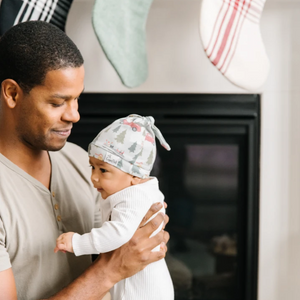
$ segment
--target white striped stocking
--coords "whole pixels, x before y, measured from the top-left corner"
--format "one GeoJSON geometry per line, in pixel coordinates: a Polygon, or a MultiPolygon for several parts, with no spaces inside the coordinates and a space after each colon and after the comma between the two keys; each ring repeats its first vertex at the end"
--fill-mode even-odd
{"type": "Polygon", "coordinates": [[[212,63],[224,76],[234,84],[242,88],[249,90],[255,90],[262,86],[267,77],[269,69],[269,62],[261,36],[259,25],[261,15],[266,0],[202,0],[202,4],[200,16],[200,32],[203,45],[206,54],[212,63]]]}
{"type": "Polygon", "coordinates": [[[19,23],[32,20],[38,20],[45,21],[51,23],[55,25],[62,30],[65,30],[65,25],[68,13],[73,0],[3,0],[0,9],[0,36],[6,32],[9,28],[19,23]]]}

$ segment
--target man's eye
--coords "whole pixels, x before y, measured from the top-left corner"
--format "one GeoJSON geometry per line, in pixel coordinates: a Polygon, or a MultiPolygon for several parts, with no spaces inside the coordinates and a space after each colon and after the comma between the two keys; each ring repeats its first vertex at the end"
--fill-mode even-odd
{"type": "Polygon", "coordinates": [[[60,107],[64,104],[62,103],[52,103],[51,105],[54,107],[60,107]]]}
{"type": "Polygon", "coordinates": [[[103,174],[104,173],[108,171],[106,169],[100,168],[100,170],[103,174]]]}

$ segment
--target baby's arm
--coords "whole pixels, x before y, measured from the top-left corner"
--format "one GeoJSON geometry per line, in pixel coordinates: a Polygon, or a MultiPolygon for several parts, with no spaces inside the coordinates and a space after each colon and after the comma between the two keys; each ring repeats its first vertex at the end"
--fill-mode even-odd
{"type": "Polygon", "coordinates": [[[105,253],[118,248],[130,240],[152,203],[150,199],[145,198],[145,195],[140,195],[139,199],[132,199],[120,201],[112,210],[111,221],[104,222],[101,228],[95,228],[89,233],[81,235],[77,234],[74,234],[72,240],[73,249],[76,256],[83,255],[105,253]]]}
{"type": "Polygon", "coordinates": [[[96,254],[108,252],[118,248],[122,245],[129,241],[136,230],[146,212],[149,208],[148,201],[145,199],[138,201],[134,207],[131,207],[129,203],[125,200],[117,204],[113,209],[111,215],[111,221],[104,222],[101,228],[95,228],[89,233],[81,235],[73,232],[68,232],[60,235],[57,239],[54,251],[55,253],[59,251],[75,253],[76,256],[87,254],[96,254]]]}

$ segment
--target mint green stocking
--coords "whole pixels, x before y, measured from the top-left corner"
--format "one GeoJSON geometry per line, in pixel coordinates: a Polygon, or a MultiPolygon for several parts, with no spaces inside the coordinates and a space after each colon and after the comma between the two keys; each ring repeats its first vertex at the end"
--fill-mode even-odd
{"type": "Polygon", "coordinates": [[[146,35],[145,28],[148,12],[153,0],[96,0],[94,5],[92,21],[95,33],[106,56],[118,74],[124,85],[131,88],[136,87],[143,83],[146,79],[148,75],[148,69],[146,49],[146,35]]]}

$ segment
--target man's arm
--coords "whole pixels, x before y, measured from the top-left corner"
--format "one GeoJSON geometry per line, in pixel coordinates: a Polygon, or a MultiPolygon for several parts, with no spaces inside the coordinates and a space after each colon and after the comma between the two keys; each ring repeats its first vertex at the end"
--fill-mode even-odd
{"type": "Polygon", "coordinates": [[[3,271],[0,271],[0,291],[1,289],[0,296],[0,300],[17,300],[17,295],[15,281],[13,273],[11,268],[8,269],[3,271]]]}
{"type": "Polygon", "coordinates": [[[93,299],[102,299],[113,285],[123,279],[131,276],[144,268],[149,264],[163,258],[167,250],[166,244],[169,239],[169,233],[162,231],[153,237],[149,238],[152,233],[159,227],[164,219],[166,224],[169,217],[159,214],[147,224],[142,226],[151,216],[160,210],[161,204],[157,203],[152,206],[139,227],[130,241],[119,248],[111,252],[101,254],[95,262],[79,277],[67,287],[48,300],[70,299],[74,300],[93,299]],[[156,252],[150,251],[158,245],[162,245],[160,251],[156,252]]]}

